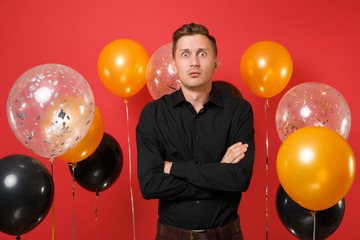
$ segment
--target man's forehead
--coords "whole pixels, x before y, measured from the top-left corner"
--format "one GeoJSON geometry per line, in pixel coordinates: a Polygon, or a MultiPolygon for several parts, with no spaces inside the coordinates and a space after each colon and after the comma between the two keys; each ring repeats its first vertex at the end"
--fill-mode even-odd
{"type": "Polygon", "coordinates": [[[210,48],[211,50],[211,43],[209,39],[206,36],[202,35],[190,35],[188,36],[184,36],[179,39],[177,43],[177,50],[180,51],[188,50],[189,51],[193,51],[204,50],[209,51],[210,48]]]}

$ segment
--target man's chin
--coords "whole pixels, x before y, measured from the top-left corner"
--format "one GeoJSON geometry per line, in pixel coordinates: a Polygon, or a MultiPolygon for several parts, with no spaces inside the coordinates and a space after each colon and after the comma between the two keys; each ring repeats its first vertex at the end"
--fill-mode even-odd
{"type": "Polygon", "coordinates": [[[188,84],[181,83],[181,87],[182,86],[190,90],[201,90],[209,88],[211,89],[211,81],[210,83],[206,82],[205,84],[204,82],[198,83],[193,83],[195,82],[188,84]]]}

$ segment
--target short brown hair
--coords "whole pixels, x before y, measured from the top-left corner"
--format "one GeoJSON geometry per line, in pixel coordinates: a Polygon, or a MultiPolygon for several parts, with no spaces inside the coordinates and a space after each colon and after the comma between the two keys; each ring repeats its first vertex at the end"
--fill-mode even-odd
{"type": "Polygon", "coordinates": [[[172,53],[174,58],[175,58],[176,46],[179,39],[184,36],[189,36],[198,34],[206,36],[210,41],[213,47],[215,54],[216,57],[218,52],[217,50],[216,41],[214,37],[210,35],[208,29],[204,26],[199,24],[191,23],[190,24],[186,24],[181,27],[174,32],[172,37],[173,39],[172,53]]]}

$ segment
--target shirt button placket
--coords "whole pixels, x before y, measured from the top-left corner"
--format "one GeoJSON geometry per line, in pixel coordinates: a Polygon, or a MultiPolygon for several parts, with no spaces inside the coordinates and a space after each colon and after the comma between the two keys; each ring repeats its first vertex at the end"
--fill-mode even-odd
{"type": "Polygon", "coordinates": [[[198,125],[197,119],[197,115],[194,119],[193,126],[193,135],[194,133],[193,142],[193,157],[196,164],[200,163],[200,161],[197,153],[198,151],[198,146],[200,137],[198,136],[197,131],[198,133],[197,128],[197,123],[198,125]]]}
{"type": "Polygon", "coordinates": [[[197,150],[196,147],[197,143],[199,140],[199,136],[196,135],[194,138],[194,145],[195,159],[194,159],[196,163],[200,163],[200,161],[197,157],[196,154],[197,150]]]}

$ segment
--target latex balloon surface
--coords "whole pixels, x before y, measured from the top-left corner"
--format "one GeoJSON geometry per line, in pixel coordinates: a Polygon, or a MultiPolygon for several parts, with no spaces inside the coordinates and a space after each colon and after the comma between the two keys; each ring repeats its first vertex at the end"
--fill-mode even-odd
{"type": "Polygon", "coordinates": [[[98,73],[101,80],[104,85],[109,91],[118,96],[123,98],[127,98],[134,95],[142,89],[146,83],[146,69],[149,59],[149,57],[144,47],[134,40],[126,39],[118,39],[106,45],[99,55],[98,62],[98,73]]]}
{"type": "Polygon", "coordinates": [[[25,147],[39,155],[45,157],[53,157],[58,156],[66,152],[78,143],[78,142],[87,132],[91,125],[94,115],[95,106],[93,93],[90,87],[84,78],[76,71],[66,66],[58,64],[45,64],[33,68],[25,72],[14,84],[10,92],[7,103],[7,115],[11,128],[18,139],[25,147]]]}
{"type": "Polygon", "coordinates": [[[321,126],[329,128],[342,135],[346,140],[349,135],[351,124],[351,116],[349,106],[341,94],[336,90],[330,86],[322,83],[311,82],[298,85],[290,89],[281,99],[277,107],[275,121],[278,134],[281,140],[284,141],[286,137],[296,130],[308,126],[321,126]]]}
{"type": "Polygon", "coordinates": [[[80,141],[80,142],[64,154],[57,157],[63,160],[70,163],[75,163],[83,160],[90,156],[98,147],[102,139],[104,131],[104,123],[102,115],[98,107],[95,105],[95,114],[91,125],[87,133],[80,141]]]}
{"type": "Polygon", "coordinates": [[[327,209],[339,202],[346,194],[352,185],[355,175],[355,160],[353,151],[345,139],[333,130],[323,127],[306,127],[296,131],[286,138],[279,150],[277,158],[277,171],[280,182],[287,194],[296,202],[303,207],[315,211],[327,209]]]}
{"type": "Polygon", "coordinates": [[[175,72],[174,67],[174,60],[172,54],[172,43],[168,43],[158,48],[151,57],[147,66],[146,76],[147,84],[148,89],[153,99],[157,99],[166,94],[169,94],[179,89],[181,84],[178,76],[175,72]]]}
{"type": "Polygon", "coordinates": [[[213,81],[214,85],[218,89],[223,92],[225,92],[234,95],[238,97],[243,98],[243,97],[240,91],[232,84],[228,82],[224,81],[216,80],[218,81],[213,81]]]}
{"type": "Polygon", "coordinates": [[[240,65],[240,72],[243,80],[248,89],[258,96],[265,98],[269,98],[276,95],[286,87],[291,77],[293,70],[293,64],[292,59],[287,49],[277,42],[269,41],[260,41],[250,46],[243,54],[240,65]]]}
{"type": "Polygon", "coordinates": [[[1,159],[0,160],[0,231],[14,236],[24,234],[30,231],[39,225],[45,218],[51,208],[54,196],[54,185],[52,177],[47,169],[42,163],[35,159],[25,155],[15,154],[17,155],[10,155],[1,159]]]}
{"type": "Polygon", "coordinates": [[[295,236],[300,239],[312,240],[314,231],[315,231],[316,240],[322,240],[327,238],[334,233],[341,223],[345,212],[345,199],[340,200],[337,204],[327,209],[321,211],[317,211],[315,217],[316,221],[314,230],[314,217],[309,209],[304,208],[299,205],[289,197],[281,186],[279,186],[277,191],[276,200],[276,209],[279,217],[282,223],[289,232],[295,236]]]}
{"type": "MultiPolygon", "coordinates": [[[[80,186],[89,191],[98,192],[106,190],[114,184],[118,178],[121,172],[123,165],[123,156],[121,148],[115,138],[108,134],[104,133],[102,140],[100,144],[96,150],[89,157],[82,161],[77,163],[74,169],[74,179],[80,186]]],[[[72,166],[70,166],[70,170],[72,173],[72,166]]]]}

